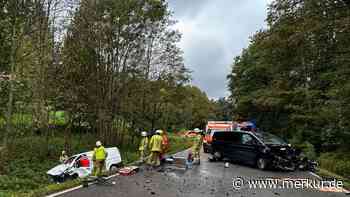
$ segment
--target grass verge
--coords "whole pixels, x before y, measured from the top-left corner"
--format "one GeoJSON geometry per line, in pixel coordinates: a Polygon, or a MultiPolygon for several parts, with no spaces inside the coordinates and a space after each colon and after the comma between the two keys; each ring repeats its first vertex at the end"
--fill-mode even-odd
{"type": "MultiPolygon", "coordinates": [[[[43,164],[43,160],[32,160],[32,157],[38,153],[32,153],[31,157],[26,158],[21,160],[17,160],[9,165],[9,170],[10,174],[6,175],[0,176],[0,197],[39,197],[54,193],[80,185],[82,181],[78,180],[68,181],[61,184],[51,184],[45,180],[44,181],[45,172],[56,164],[54,160],[56,158],[49,158],[52,160],[48,160],[43,164]],[[39,184],[38,181],[42,181],[39,184]]],[[[169,133],[170,150],[169,150],[168,154],[172,154],[188,148],[192,145],[192,139],[179,136],[169,133]]],[[[137,148],[133,146],[129,147],[123,147],[120,149],[124,164],[126,165],[137,160],[138,156],[137,148]]],[[[83,150],[86,145],[75,146],[75,150],[83,150]]],[[[17,152],[25,153],[24,148],[17,147],[17,152]]],[[[20,158],[24,158],[24,154],[20,154],[20,158]]],[[[54,144],[61,144],[59,140],[54,144]]],[[[62,150],[59,146],[58,150],[62,150]]],[[[41,156],[44,158],[45,154],[41,156]]],[[[34,149],[40,148],[40,146],[34,149]]]]}
{"type": "Polygon", "coordinates": [[[350,180],[344,177],[329,171],[321,168],[319,168],[317,174],[320,176],[325,179],[330,179],[328,178],[334,179],[335,177],[335,179],[343,182],[343,187],[349,190],[350,188],[350,180]]]}

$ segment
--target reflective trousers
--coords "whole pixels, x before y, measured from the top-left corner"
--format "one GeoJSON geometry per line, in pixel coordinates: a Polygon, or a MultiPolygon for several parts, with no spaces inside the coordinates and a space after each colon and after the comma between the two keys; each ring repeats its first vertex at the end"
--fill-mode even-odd
{"type": "Polygon", "coordinates": [[[156,167],[159,166],[160,166],[160,157],[159,159],[160,155],[160,152],[158,151],[152,151],[147,163],[151,165],[156,167]]]}

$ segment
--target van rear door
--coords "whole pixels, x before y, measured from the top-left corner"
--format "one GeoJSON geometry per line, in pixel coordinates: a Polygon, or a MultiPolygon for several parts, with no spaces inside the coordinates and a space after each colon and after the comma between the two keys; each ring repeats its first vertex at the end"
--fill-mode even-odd
{"type": "Polygon", "coordinates": [[[113,147],[111,148],[107,148],[106,150],[108,154],[108,155],[106,159],[106,169],[109,170],[112,165],[116,165],[120,164],[122,160],[121,161],[121,156],[119,151],[117,147],[113,147]]]}
{"type": "Polygon", "coordinates": [[[248,133],[241,133],[241,140],[239,145],[237,145],[237,156],[239,157],[238,160],[245,163],[251,164],[255,164],[255,160],[258,154],[258,143],[255,137],[248,133]]]}
{"type": "Polygon", "coordinates": [[[237,132],[224,132],[228,135],[226,135],[226,139],[227,143],[224,145],[226,145],[224,149],[224,154],[226,158],[227,156],[230,160],[237,161],[239,160],[239,150],[241,142],[241,133],[237,132]]]}

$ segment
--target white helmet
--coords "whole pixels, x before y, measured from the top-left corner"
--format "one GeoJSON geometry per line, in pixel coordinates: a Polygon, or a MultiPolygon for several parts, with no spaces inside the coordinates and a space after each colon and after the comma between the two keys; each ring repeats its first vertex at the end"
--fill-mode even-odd
{"type": "Polygon", "coordinates": [[[147,135],[147,133],[148,132],[145,131],[141,132],[141,136],[144,137],[148,136],[147,135]]]}
{"type": "Polygon", "coordinates": [[[163,134],[163,131],[162,130],[156,130],[156,134],[161,134],[159,135],[163,134]]]}
{"type": "Polygon", "coordinates": [[[64,155],[66,154],[66,151],[64,149],[61,154],[64,155]]]}
{"type": "Polygon", "coordinates": [[[101,141],[97,141],[96,144],[96,146],[102,146],[102,145],[101,141]]]}
{"type": "Polygon", "coordinates": [[[195,128],[194,131],[198,133],[202,131],[198,128],[195,128]]]}

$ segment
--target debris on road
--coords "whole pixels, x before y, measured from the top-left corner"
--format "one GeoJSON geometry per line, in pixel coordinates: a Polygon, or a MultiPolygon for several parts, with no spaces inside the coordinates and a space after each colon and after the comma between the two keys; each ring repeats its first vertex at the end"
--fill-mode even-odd
{"type": "Polygon", "coordinates": [[[151,183],[151,180],[146,180],[145,183],[151,183]]]}
{"type": "Polygon", "coordinates": [[[167,158],[164,160],[168,163],[173,163],[174,161],[174,159],[170,157],[168,158],[167,158]]]}
{"type": "Polygon", "coordinates": [[[229,168],[229,162],[225,162],[225,168],[229,168]]]}
{"type": "Polygon", "coordinates": [[[135,174],[139,171],[139,167],[137,166],[131,166],[122,168],[119,170],[119,174],[123,176],[130,176],[135,174]]]}
{"type": "Polygon", "coordinates": [[[174,162],[172,163],[175,167],[182,168],[186,168],[186,158],[184,157],[173,157],[174,162]]]}

